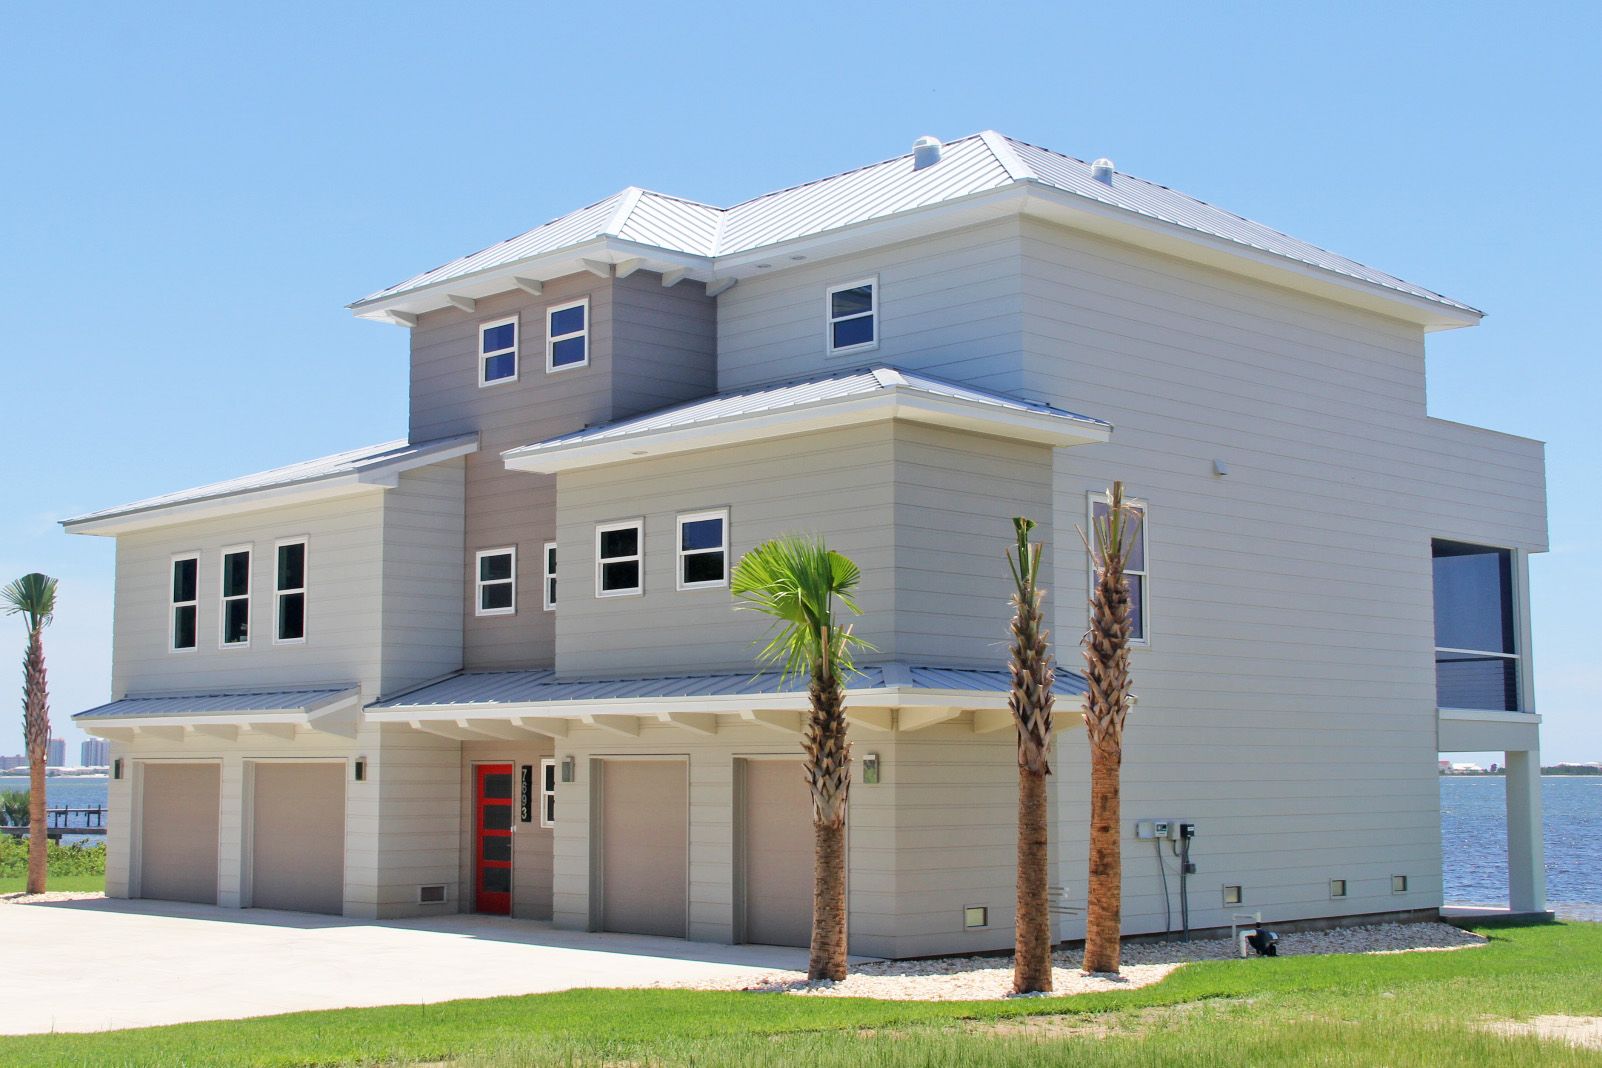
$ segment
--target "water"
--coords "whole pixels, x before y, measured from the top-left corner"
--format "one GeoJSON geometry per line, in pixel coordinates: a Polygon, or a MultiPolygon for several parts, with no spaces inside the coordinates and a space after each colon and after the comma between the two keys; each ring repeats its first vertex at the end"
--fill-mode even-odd
{"type": "MultiPolygon", "coordinates": [[[[1502,776],[1442,776],[1441,791],[1444,898],[1447,903],[1507,904],[1505,780],[1502,776]]],[[[1602,776],[1544,776],[1541,781],[1548,904],[1559,915],[1602,921],[1602,776]]]]}
{"type": "MultiPolygon", "coordinates": [[[[1452,903],[1505,904],[1507,900],[1505,781],[1501,776],[1441,776],[1444,900],[1452,903]]],[[[1602,921],[1602,776],[1544,776],[1542,786],[1549,904],[1559,914],[1602,921]]],[[[47,793],[50,806],[82,807],[107,804],[106,778],[57,778],[48,781],[47,793]]],[[[26,776],[0,776],[0,791],[27,789],[26,776]]]]}
{"type": "MultiPolygon", "coordinates": [[[[105,776],[86,777],[53,777],[48,779],[46,789],[47,805],[51,808],[65,807],[78,808],[99,806],[104,807],[107,803],[108,780],[105,776]]],[[[29,790],[29,782],[26,775],[9,775],[0,775],[0,792],[29,790]]],[[[64,844],[104,842],[104,836],[73,835],[67,832],[61,839],[64,844]]],[[[74,814],[73,819],[74,824],[82,825],[84,818],[82,814],[74,814]]]]}

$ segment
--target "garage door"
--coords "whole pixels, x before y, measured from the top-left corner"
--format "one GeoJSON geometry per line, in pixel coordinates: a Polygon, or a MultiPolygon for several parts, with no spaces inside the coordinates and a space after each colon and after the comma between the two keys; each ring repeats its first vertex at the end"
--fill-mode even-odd
{"type": "Polygon", "coordinates": [[[810,795],[798,760],[745,760],[742,847],[743,868],[744,942],[789,946],[809,946],[811,932],[813,832],[810,795]]]}
{"type": "Polygon", "coordinates": [[[140,838],[140,897],[215,904],[217,900],[220,791],[220,766],[216,764],[173,764],[151,762],[142,767],[140,838]]]}
{"type": "Polygon", "coordinates": [[[675,760],[627,761],[606,761],[602,772],[601,836],[602,850],[602,927],[609,931],[684,937],[687,931],[688,833],[688,791],[686,762],[675,760]]]}
{"type": "Polygon", "coordinates": [[[250,902],[253,907],[340,914],[343,908],[345,808],[343,763],[255,763],[252,820],[252,892],[250,902]]]}

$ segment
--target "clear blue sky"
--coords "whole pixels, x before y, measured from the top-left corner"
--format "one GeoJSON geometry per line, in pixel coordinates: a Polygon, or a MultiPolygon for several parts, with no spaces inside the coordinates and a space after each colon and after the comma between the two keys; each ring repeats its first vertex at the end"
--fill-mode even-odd
{"type": "MultiPolygon", "coordinates": [[[[1599,297],[1602,4],[1153,4],[1121,16],[1109,4],[854,4],[764,5],[333,5],[11,5],[0,41],[0,352],[8,430],[0,529],[0,577],[41,569],[61,578],[60,614],[47,639],[56,722],[108,696],[112,543],[61,534],[58,517],[404,434],[406,333],[350,317],[345,302],[633,184],[720,204],[898,154],[920,133],[950,138],[988,127],[1165,183],[1488,310],[1481,327],[1432,337],[1429,362],[1433,414],[1547,440],[1552,552],[1534,562],[1535,653],[1547,759],[1602,759],[1602,659],[1594,643],[1602,576],[1599,297]]],[[[21,625],[0,619],[0,669],[21,652],[21,625]]],[[[0,712],[0,753],[20,750],[20,716],[0,712]]]]}

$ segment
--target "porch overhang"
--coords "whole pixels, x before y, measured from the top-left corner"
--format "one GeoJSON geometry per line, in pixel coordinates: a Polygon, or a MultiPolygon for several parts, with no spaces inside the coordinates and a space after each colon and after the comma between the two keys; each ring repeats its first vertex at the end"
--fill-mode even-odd
{"type": "Polygon", "coordinates": [[[355,685],[257,692],[199,693],[128,696],[73,715],[73,722],[91,736],[124,742],[150,738],[167,741],[236,740],[251,733],[290,740],[301,730],[354,738],[359,723],[361,694],[355,685]]]}
{"type": "MultiPolygon", "coordinates": [[[[802,681],[740,672],[691,676],[598,680],[564,680],[549,671],[464,673],[367,707],[364,714],[370,722],[405,724],[418,730],[464,740],[534,736],[565,737],[575,728],[588,727],[636,737],[645,725],[660,724],[709,735],[727,727],[748,723],[799,735],[810,703],[802,681]]],[[[906,733],[953,721],[979,735],[1012,726],[1006,671],[887,664],[863,667],[846,686],[847,717],[852,726],[869,731],[906,733]]],[[[1083,679],[1066,672],[1058,678],[1056,730],[1067,730],[1082,723],[1083,679]]]]}

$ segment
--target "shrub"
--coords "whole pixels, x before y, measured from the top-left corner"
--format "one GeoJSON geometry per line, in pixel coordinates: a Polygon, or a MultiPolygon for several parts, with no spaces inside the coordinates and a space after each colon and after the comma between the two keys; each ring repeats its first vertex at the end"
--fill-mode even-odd
{"type": "MultiPolygon", "coordinates": [[[[52,876],[85,876],[104,875],[106,868],[106,849],[103,843],[88,845],[77,843],[65,846],[53,841],[48,846],[48,873],[52,876]]],[[[27,846],[23,840],[0,835],[0,878],[25,877],[27,869],[27,846]]]]}

